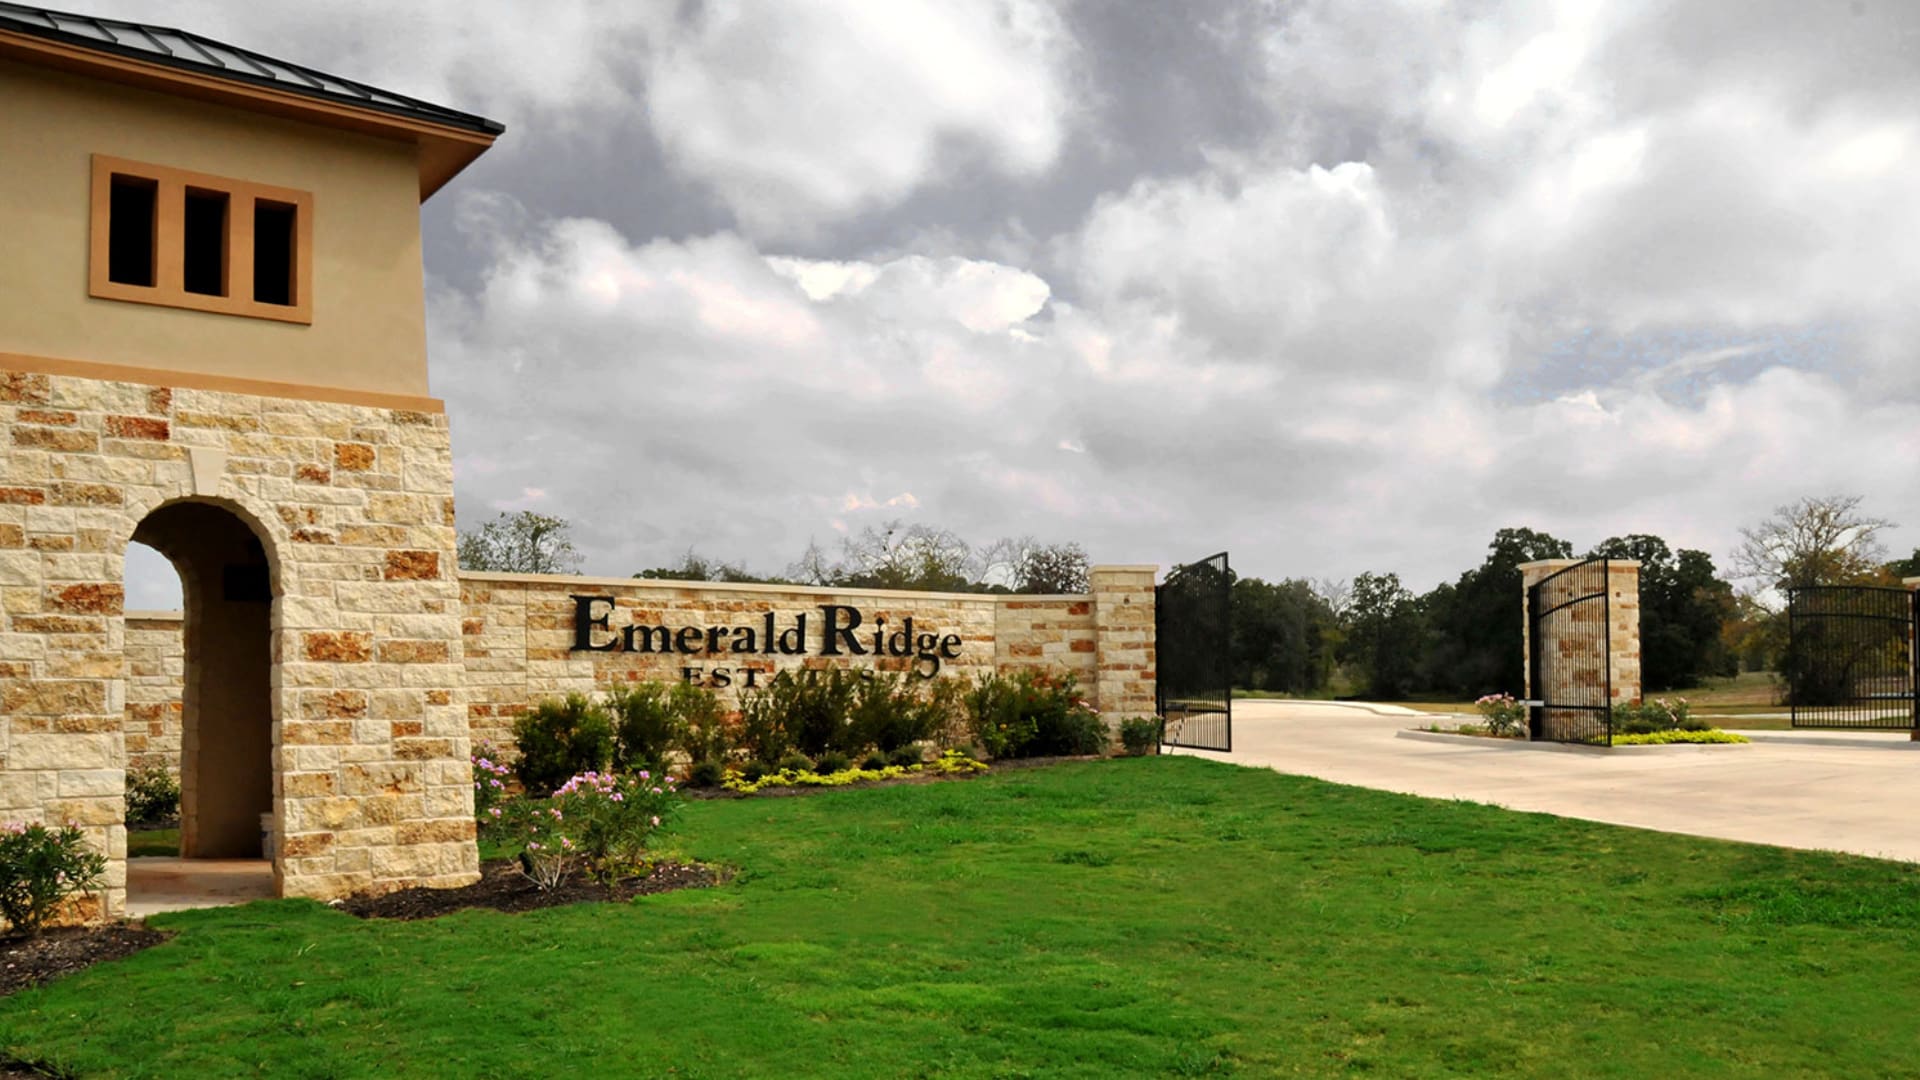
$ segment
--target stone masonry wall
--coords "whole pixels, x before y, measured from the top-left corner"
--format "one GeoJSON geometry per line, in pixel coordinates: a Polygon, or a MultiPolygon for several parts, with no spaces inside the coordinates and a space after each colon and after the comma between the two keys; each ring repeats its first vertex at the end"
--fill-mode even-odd
{"type": "Polygon", "coordinates": [[[125,652],[127,660],[125,718],[125,750],[129,772],[161,766],[177,773],[181,759],[184,652],[182,617],[180,612],[128,612],[125,617],[125,652]]]}
{"type": "Polygon", "coordinates": [[[276,880],[283,894],[324,897],[414,885],[459,885],[476,879],[465,708],[448,431],[444,415],[0,370],[0,419],[8,429],[0,458],[0,818],[75,821],[111,859],[105,890],[85,916],[118,915],[125,900],[124,772],[127,762],[128,659],[122,588],[124,551],[139,521],[165,503],[194,500],[223,507],[248,523],[262,541],[272,568],[272,755],[276,880]]]}
{"type": "MultiPolygon", "coordinates": [[[[805,613],[810,641],[820,635],[820,604],[843,603],[896,625],[911,615],[917,633],[960,634],[960,659],[942,659],[940,674],[962,676],[1027,669],[1073,675],[1085,696],[1112,719],[1153,713],[1151,568],[1113,579],[1102,570],[1103,596],[1120,609],[1110,614],[1109,670],[1102,672],[1096,596],[1002,596],[819,589],[474,573],[460,573],[467,714],[471,738],[510,746],[512,720],[537,699],[571,691],[592,692],[639,679],[680,680],[690,666],[709,679],[713,667],[729,668],[729,686],[715,688],[731,703],[744,682],[737,669],[752,668],[758,684],[782,668],[855,667],[859,658],[818,656],[686,657],[616,651],[573,652],[574,595],[611,595],[616,599],[605,638],[633,623],[670,626],[761,625],[769,612],[783,628],[805,613]],[[1101,700],[1102,684],[1116,704],[1101,700]]],[[[157,613],[142,625],[140,670],[148,670],[156,657],[171,681],[140,685],[138,706],[128,701],[128,731],[147,733],[155,715],[172,720],[149,735],[158,754],[173,753],[168,763],[178,763],[179,621],[157,613]],[[152,703],[174,701],[172,712],[158,712],[152,703]]],[[[887,656],[875,664],[882,670],[905,670],[915,661],[887,656]]]]}

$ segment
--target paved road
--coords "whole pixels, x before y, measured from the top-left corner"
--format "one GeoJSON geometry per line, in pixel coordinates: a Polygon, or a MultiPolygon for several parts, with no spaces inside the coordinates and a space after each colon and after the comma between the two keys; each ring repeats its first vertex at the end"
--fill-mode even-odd
{"type": "Polygon", "coordinates": [[[1752,732],[1767,741],[1746,746],[1595,750],[1570,750],[1399,737],[1399,733],[1436,718],[1383,706],[1367,708],[1303,702],[1249,701],[1234,703],[1234,753],[1178,752],[1373,788],[1443,798],[1459,798],[1519,809],[1681,833],[1920,861],[1920,747],[1901,734],[1842,734],[1817,742],[1789,741],[1812,733],[1752,732]]]}

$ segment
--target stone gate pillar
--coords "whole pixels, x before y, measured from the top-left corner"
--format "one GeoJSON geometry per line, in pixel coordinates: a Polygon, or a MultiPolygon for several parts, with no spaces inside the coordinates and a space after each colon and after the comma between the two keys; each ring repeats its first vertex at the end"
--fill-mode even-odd
{"type": "Polygon", "coordinates": [[[1156,708],[1155,578],[1158,567],[1151,565],[1112,565],[1091,567],[1089,579],[1094,608],[1096,665],[1095,704],[1109,728],[1117,732],[1121,719],[1152,715],[1156,708]]]}
{"type": "Polygon", "coordinates": [[[1523,686],[1525,699],[1587,703],[1603,678],[1610,683],[1608,706],[1641,701],[1639,562],[1620,558],[1607,561],[1604,609],[1597,604],[1567,609],[1567,618],[1548,621],[1542,629],[1544,640],[1535,641],[1535,627],[1527,599],[1534,586],[1552,579],[1542,597],[1543,605],[1554,605],[1577,599],[1576,594],[1595,585],[1591,577],[1582,582],[1554,576],[1587,560],[1559,559],[1522,563],[1521,609],[1523,686]],[[1599,628],[1591,624],[1604,610],[1607,621],[1604,668],[1599,650],[1586,645],[1599,628]],[[1535,684],[1533,650],[1541,650],[1540,685],[1535,684]]]}

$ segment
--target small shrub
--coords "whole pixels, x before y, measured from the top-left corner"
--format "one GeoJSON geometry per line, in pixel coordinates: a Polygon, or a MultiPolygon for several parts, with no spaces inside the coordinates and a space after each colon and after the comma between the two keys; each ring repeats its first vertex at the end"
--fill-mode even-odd
{"type": "Polygon", "coordinates": [[[543,700],[514,721],[513,730],[520,757],[512,768],[527,793],[544,796],[577,774],[605,769],[611,758],[614,736],[608,712],[579,693],[570,693],[563,698],[543,700]]]}
{"type": "Polygon", "coordinates": [[[741,713],[740,744],[751,756],[761,762],[776,762],[794,750],[794,742],[786,723],[786,713],[793,677],[786,672],[780,672],[763,688],[742,691],[739,695],[741,713]]]}
{"type": "Polygon", "coordinates": [[[1160,736],[1160,722],[1154,717],[1135,717],[1123,720],[1120,726],[1120,735],[1122,744],[1128,754],[1134,756],[1141,756],[1149,753],[1157,747],[1160,736]]]}
{"type": "Polygon", "coordinates": [[[676,706],[684,703],[685,698],[676,698],[664,683],[648,681],[614,689],[607,693],[606,706],[611,718],[615,737],[612,762],[616,772],[642,769],[659,770],[671,751],[683,745],[686,720],[676,706]]]}
{"type": "Polygon", "coordinates": [[[909,766],[921,764],[924,758],[921,747],[917,744],[897,748],[887,754],[885,764],[897,766],[909,766]]]}
{"type": "Polygon", "coordinates": [[[1642,735],[1672,731],[1700,731],[1713,730],[1710,722],[1692,716],[1689,703],[1683,698],[1658,698],[1649,702],[1616,704],[1611,711],[1612,728],[1616,735],[1642,735]]]}
{"type": "Polygon", "coordinates": [[[758,760],[751,760],[741,767],[739,771],[740,775],[749,782],[757,781],[774,770],[768,763],[758,760]]]}
{"type": "Polygon", "coordinates": [[[691,762],[710,761],[723,764],[731,758],[739,745],[738,731],[727,723],[726,714],[717,695],[709,689],[686,683],[674,685],[668,696],[668,703],[681,729],[681,748],[691,762]]]}
{"type": "Polygon", "coordinates": [[[478,831],[483,838],[502,834],[505,812],[503,805],[508,798],[507,782],[512,774],[511,767],[495,759],[500,755],[498,749],[489,740],[481,740],[470,755],[474,794],[474,809],[478,831]]]}
{"type": "Polygon", "coordinates": [[[682,804],[672,777],[654,777],[647,769],[625,775],[591,772],[568,779],[549,799],[546,835],[561,838],[566,857],[576,858],[593,879],[603,884],[631,875],[644,867],[647,844],[654,834],[667,826],[682,804]]]}
{"type": "Polygon", "coordinates": [[[719,786],[726,778],[726,769],[722,763],[712,760],[695,761],[689,768],[686,783],[686,787],[698,787],[702,788],[719,786]]]}
{"type": "Polygon", "coordinates": [[[1524,730],[1528,716],[1528,707],[1507,693],[1485,695],[1474,703],[1485,720],[1488,733],[1499,736],[1514,736],[1524,730]]]}
{"type": "Polygon", "coordinates": [[[845,753],[838,751],[829,751],[820,756],[815,763],[815,771],[822,774],[829,774],[846,771],[851,768],[852,764],[850,757],[845,753]]]}
{"type": "Polygon", "coordinates": [[[814,770],[815,761],[804,754],[796,752],[785,756],[776,763],[777,771],[800,772],[808,772],[814,770]]]}
{"type": "Polygon", "coordinates": [[[889,764],[888,756],[877,751],[872,751],[865,756],[860,765],[860,769],[870,771],[882,769],[889,764]]]}
{"type": "Polygon", "coordinates": [[[143,824],[163,822],[178,817],[180,805],[180,785],[169,769],[155,765],[128,772],[125,782],[126,820],[129,824],[143,824]]]}
{"type": "Polygon", "coordinates": [[[68,896],[99,887],[108,863],[104,855],[91,851],[80,828],[68,824],[54,830],[41,823],[26,824],[15,822],[0,826],[0,914],[16,933],[37,934],[45,921],[68,896]]]}
{"type": "Polygon", "coordinates": [[[975,737],[993,757],[1020,757],[1101,753],[1109,739],[1105,724],[1078,695],[1074,678],[1024,671],[1009,677],[993,674],[982,676],[965,695],[964,702],[975,737]]]}

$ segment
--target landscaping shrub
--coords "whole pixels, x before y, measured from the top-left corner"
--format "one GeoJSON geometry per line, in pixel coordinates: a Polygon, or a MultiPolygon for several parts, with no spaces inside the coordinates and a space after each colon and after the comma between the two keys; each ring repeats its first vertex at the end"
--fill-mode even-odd
{"type": "Polygon", "coordinates": [[[1078,695],[1074,678],[1023,671],[1010,677],[993,674],[983,675],[965,695],[965,705],[975,739],[993,757],[1017,757],[1094,754],[1103,751],[1109,738],[1104,724],[1078,695]]]}
{"type": "Polygon", "coordinates": [[[1691,716],[1689,703],[1683,698],[1659,698],[1649,702],[1617,704],[1610,710],[1614,734],[1640,735],[1671,731],[1688,731],[1695,732],[1713,730],[1709,721],[1691,716]]]}
{"type": "Polygon", "coordinates": [[[792,677],[785,672],[780,672],[763,688],[743,691],[739,694],[741,713],[740,743],[754,759],[764,763],[775,762],[793,751],[794,743],[786,722],[785,708],[792,693],[792,677]]]}
{"type": "Polygon", "coordinates": [[[470,755],[474,792],[474,809],[478,832],[483,838],[501,834],[505,813],[503,805],[509,797],[507,783],[513,768],[495,759],[500,755],[498,750],[490,741],[482,739],[474,748],[470,755]]]}
{"type": "Polygon", "coordinates": [[[513,732],[520,756],[512,769],[527,793],[543,796],[578,774],[607,768],[612,754],[614,738],[612,723],[606,711],[580,693],[570,693],[563,698],[540,701],[514,721],[513,732]]]}
{"type": "Polygon", "coordinates": [[[616,771],[642,769],[659,770],[669,754],[684,742],[685,719],[675,706],[681,703],[664,683],[649,681],[616,688],[607,693],[606,706],[612,720],[615,739],[612,762],[616,771]]]}
{"type": "Polygon", "coordinates": [[[156,765],[128,772],[125,780],[126,822],[130,824],[146,824],[163,822],[178,817],[180,805],[180,786],[169,769],[156,765]]]}
{"type": "Polygon", "coordinates": [[[1120,734],[1122,744],[1128,754],[1134,756],[1143,756],[1157,747],[1160,736],[1160,720],[1152,717],[1134,717],[1121,721],[1120,734]]]}
{"type": "Polygon", "coordinates": [[[603,885],[643,870],[647,845],[653,834],[666,827],[683,802],[671,777],[656,777],[647,769],[623,775],[590,772],[570,778],[543,804],[532,804],[522,818],[524,832],[523,871],[541,887],[551,889],[564,882],[576,865],[603,885]]]}
{"type": "Polygon", "coordinates": [[[804,754],[794,752],[783,757],[774,765],[778,771],[801,772],[814,771],[815,761],[804,754]]]}
{"type": "Polygon", "coordinates": [[[689,768],[686,784],[687,787],[712,787],[720,785],[726,776],[725,767],[721,762],[712,760],[695,761],[689,768]]]}
{"type": "Polygon", "coordinates": [[[889,762],[888,756],[877,751],[868,752],[859,766],[863,770],[878,770],[884,768],[889,762]]]}
{"type": "Polygon", "coordinates": [[[1671,729],[1654,732],[1622,735],[1616,733],[1612,743],[1617,746],[1632,745],[1693,744],[1738,744],[1750,742],[1745,736],[1716,729],[1671,729]]]}
{"type": "Polygon", "coordinates": [[[97,888],[105,874],[107,859],[90,849],[81,830],[71,824],[54,829],[40,823],[25,824],[14,822],[0,826],[0,914],[16,933],[35,934],[68,896],[97,888]]]}
{"type": "Polygon", "coordinates": [[[1493,735],[1506,737],[1518,735],[1525,727],[1528,715],[1528,707],[1507,694],[1487,694],[1475,702],[1476,707],[1485,719],[1488,732],[1493,735]]]}
{"type": "Polygon", "coordinates": [[[824,774],[830,774],[845,771],[853,766],[848,754],[836,750],[820,755],[815,764],[815,771],[824,774]]]}
{"type": "Polygon", "coordinates": [[[850,672],[836,669],[823,673],[814,671],[803,677],[784,671],[777,676],[771,689],[780,708],[784,726],[796,749],[811,757],[832,749],[844,749],[851,740],[850,717],[860,679],[850,672]]]}
{"type": "Polygon", "coordinates": [[[910,766],[919,764],[925,759],[921,747],[917,744],[897,748],[886,755],[885,764],[896,766],[910,766]]]}
{"type": "Polygon", "coordinates": [[[694,765],[710,762],[723,769],[738,747],[738,733],[727,723],[726,715],[716,694],[706,688],[684,683],[674,685],[668,696],[668,705],[680,726],[681,748],[694,765]]]}

